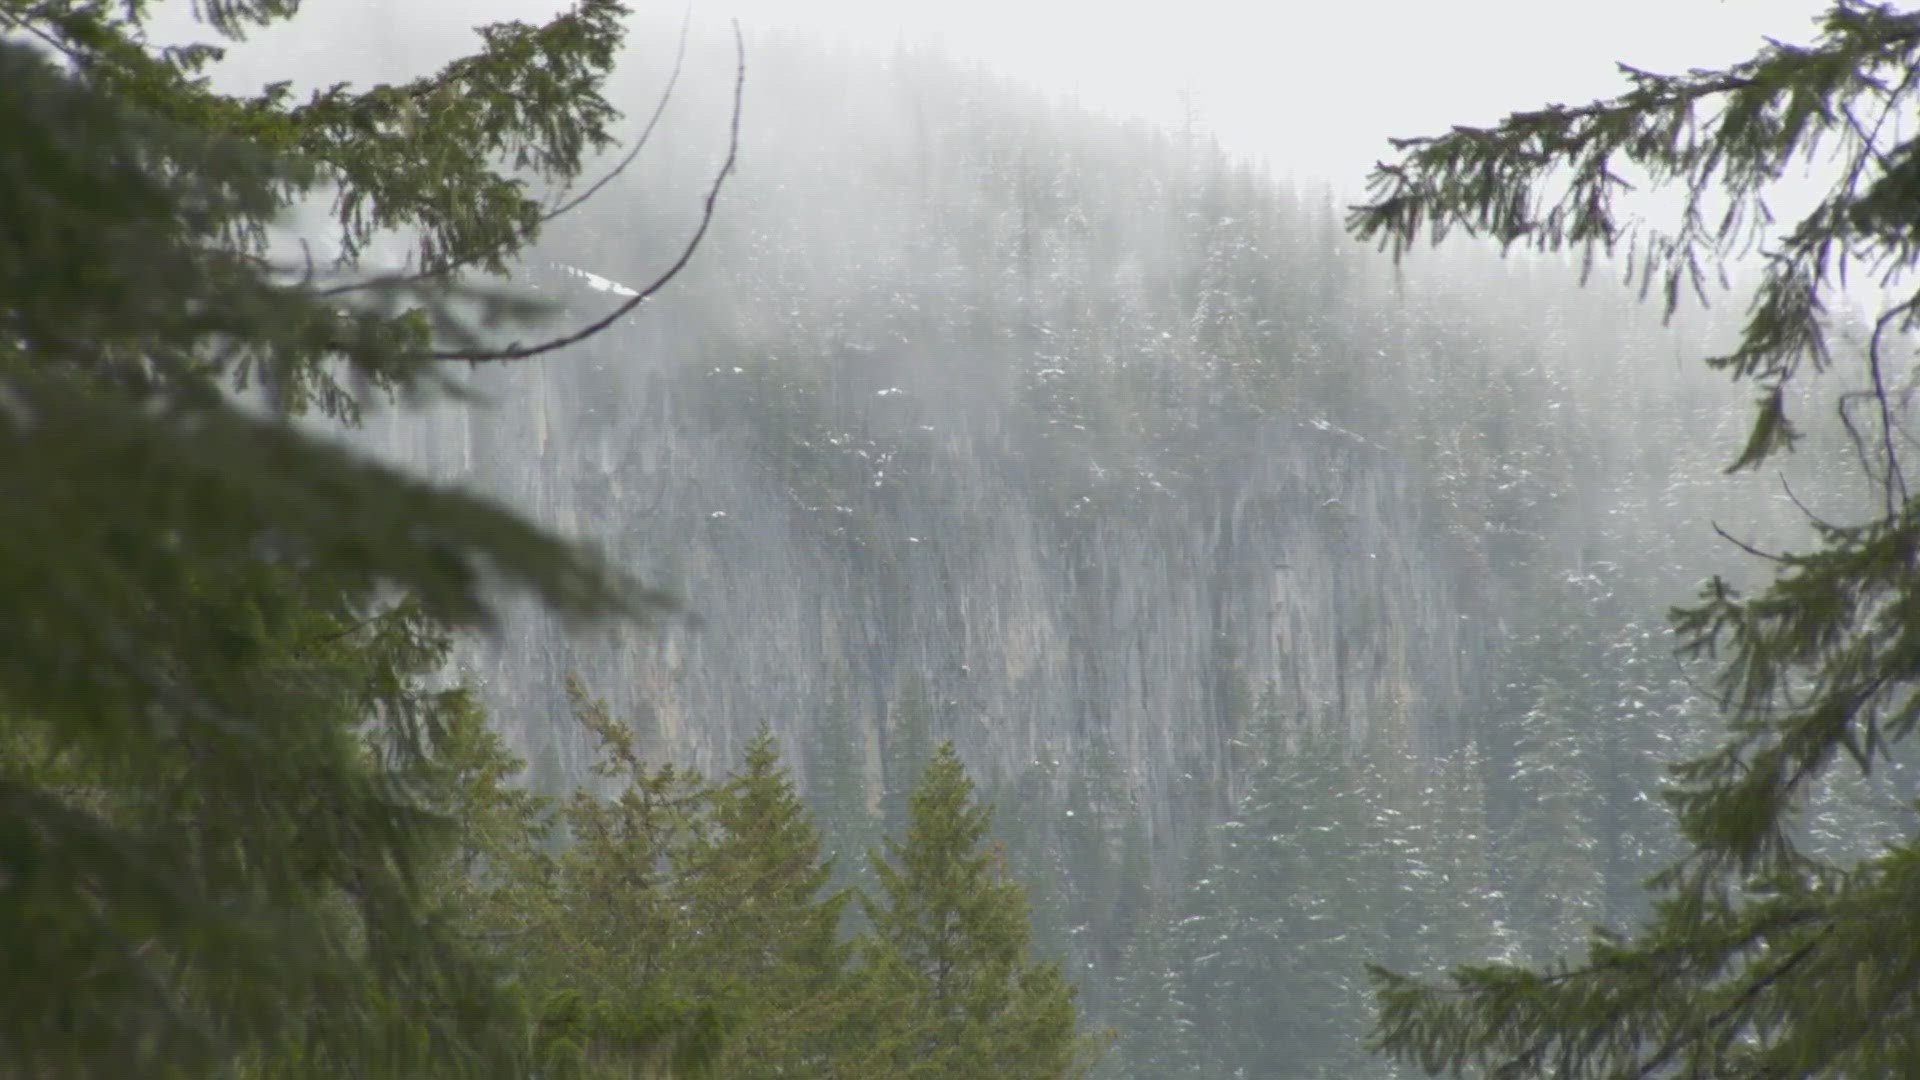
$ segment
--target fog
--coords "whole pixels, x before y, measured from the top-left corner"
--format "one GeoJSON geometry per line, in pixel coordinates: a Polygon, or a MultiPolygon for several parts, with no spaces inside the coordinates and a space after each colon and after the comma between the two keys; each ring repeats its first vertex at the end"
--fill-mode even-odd
{"type": "MultiPolygon", "coordinates": [[[[487,492],[678,594],[699,623],[576,635],[526,609],[498,637],[464,643],[458,662],[543,787],[588,781],[562,687],[571,672],[636,726],[649,755],[723,772],[755,729],[770,724],[841,852],[858,851],[929,738],[952,739],[997,803],[1012,870],[1031,888],[1042,947],[1069,963],[1092,1019],[1122,1029],[1110,1075],[1146,1076],[1170,1054],[1203,1075],[1381,1075],[1358,1045],[1368,1019],[1362,960],[1425,968],[1474,958],[1553,956],[1595,922],[1624,926],[1644,912],[1639,883],[1676,844],[1656,796],[1663,763],[1712,732],[1711,673],[1675,661],[1663,614],[1714,572],[1750,580],[1756,569],[1713,526],[1766,546],[1804,540],[1807,520],[1777,476],[1723,476],[1745,430],[1747,396],[1697,363],[1736,328],[1736,302],[1668,323],[1605,279],[1581,289],[1573,266],[1467,248],[1414,257],[1401,271],[1342,233],[1344,206],[1387,139],[1612,90],[1614,60],[1660,69],[1721,62],[1804,27],[1808,4],[1255,5],[1217,0],[1145,7],[1040,1],[940,4],[698,4],[685,72],[661,130],[616,184],[556,223],[514,276],[561,307],[559,326],[594,317],[661,271],[688,236],[725,147],[734,61],[725,18],[739,16],[748,46],[740,167],[690,271],[608,333],[537,363],[459,374],[489,404],[379,411],[353,440],[438,480],[487,492]],[[1121,884],[1145,886],[1145,901],[1115,904],[1121,884]]],[[[492,3],[322,5],[234,53],[222,82],[400,79],[459,53],[469,22],[539,9],[492,3]]],[[[677,11],[638,19],[615,95],[633,125],[649,111],[672,63],[677,11]]],[[[1845,442],[1817,428],[1785,474],[1805,501],[1836,516],[1855,498],[1845,442]]]]}
{"type": "Polygon", "coordinates": [[[696,9],[704,19],[738,15],[749,28],[798,27],[834,40],[877,46],[931,41],[1051,93],[1070,94],[1087,106],[1174,126],[1192,109],[1232,152],[1265,159],[1280,173],[1352,190],[1385,149],[1385,137],[1434,133],[1456,123],[1490,123],[1512,109],[1599,97],[1618,89],[1615,62],[1670,72],[1724,63],[1749,55],[1764,34],[1789,41],[1806,38],[1820,6],[1803,0],[1729,3],[1718,0],[1629,0],[1602,10],[1576,3],[1494,0],[1439,5],[1408,0],[1349,5],[1200,0],[1179,5],[1098,3],[1093,0],[989,0],[971,4],[888,3],[883,0],[815,0],[801,5],[765,0],[731,3],[704,0],[696,9]]]}
{"type": "MultiPolygon", "coordinates": [[[[826,43],[876,49],[931,44],[1051,95],[1070,96],[1088,108],[1171,127],[1197,117],[1234,153],[1266,160],[1279,174],[1357,191],[1367,168],[1384,154],[1388,137],[1434,133],[1456,123],[1490,123],[1512,109],[1591,99],[1618,90],[1617,62],[1660,72],[1723,64],[1748,55],[1767,36],[1791,42],[1808,39],[1820,5],[1807,0],[1625,0],[1601,12],[1585,4],[1490,0],[1441,5],[1402,0],[1362,5],[1253,4],[1240,0],[1203,0],[1177,5],[1123,5],[1084,0],[982,0],[972,3],[893,3],[880,0],[693,0],[694,23],[712,34],[737,17],[750,36],[799,32],[826,43]]],[[[451,58],[471,42],[470,27],[495,19],[537,20],[562,6],[549,0],[482,0],[472,3],[337,0],[307,5],[298,23],[264,31],[236,55],[227,75],[240,84],[271,78],[331,79],[345,58],[362,78],[393,79],[451,58]]],[[[190,34],[187,3],[158,4],[160,38],[190,34]]],[[[635,45],[656,49],[677,7],[639,5],[656,26],[635,45]]]]}

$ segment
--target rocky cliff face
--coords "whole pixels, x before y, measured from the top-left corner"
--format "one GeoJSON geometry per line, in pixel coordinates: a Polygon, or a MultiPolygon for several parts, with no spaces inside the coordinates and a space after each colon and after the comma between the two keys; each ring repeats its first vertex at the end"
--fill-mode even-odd
{"type": "MultiPolygon", "coordinates": [[[[561,685],[570,671],[639,726],[658,755],[723,769],[758,725],[770,724],[808,778],[848,747],[825,746],[828,712],[849,714],[870,801],[908,781],[887,751],[906,696],[927,700],[935,737],[950,737],[989,784],[1041,768],[1060,777],[1111,750],[1151,828],[1177,832],[1233,797],[1240,740],[1258,698],[1296,725],[1441,749],[1476,740],[1520,559],[1580,562],[1591,533],[1543,471],[1537,447],[1560,439],[1538,353],[1563,348],[1618,354],[1626,337],[1581,342],[1530,312],[1517,351],[1474,290],[1435,290],[1408,304],[1380,261],[1343,240],[1329,199],[1295,196],[1199,138],[1130,130],[921,55],[877,63],[765,42],[756,48],[742,166],[692,272],[610,332],[540,363],[471,371],[466,384],[481,401],[373,419],[362,439],[438,478],[490,492],[678,594],[699,624],[573,636],[530,609],[461,660],[547,782],[583,777],[561,685]],[[1489,535],[1491,518],[1528,525],[1489,535]]],[[[646,202],[611,190],[557,225],[521,277],[573,318],[604,310],[671,257],[714,161],[725,99],[695,92],[638,181],[646,202]]],[[[1514,270],[1475,286],[1546,296],[1514,270]]],[[[1605,472],[1568,434],[1562,456],[1605,472]]]]}
{"type": "Polygon", "coordinates": [[[463,659],[527,754],[580,778],[561,683],[570,670],[646,730],[656,752],[712,769],[731,761],[758,724],[770,723],[798,762],[810,760],[819,713],[843,686],[865,740],[870,789],[901,780],[880,775],[890,711],[913,675],[940,708],[941,728],[987,776],[1011,777],[1038,761],[1077,765],[1095,732],[1117,751],[1142,801],[1166,825],[1181,800],[1224,795],[1245,709],[1236,699],[1270,684],[1299,722],[1363,733],[1370,725],[1400,725],[1441,743],[1457,738],[1473,703],[1485,639],[1471,583],[1436,544],[1410,469],[1382,447],[1290,417],[1270,417],[1231,433],[1234,459],[1195,497],[1167,496],[1076,514],[1036,480],[1029,462],[991,431],[925,432],[888,461],[899,471],[833,505],[807,507],[740,429],[755,418],[717,425],[671,349],[636,347],[625,333],[586,355],[474,377],[475,388],[501,403],[376,424],[371,434],[438,477],[480,487],[609,552],[680,595],[699,625],[573,637],[534,611],[521,611],[498,641],[475,644],[463,659]]]}

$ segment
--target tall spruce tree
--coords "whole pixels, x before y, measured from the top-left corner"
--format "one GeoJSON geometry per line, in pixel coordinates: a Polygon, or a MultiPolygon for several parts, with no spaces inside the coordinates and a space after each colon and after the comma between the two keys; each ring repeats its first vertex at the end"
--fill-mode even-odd
{"type": "Polygon", "coordinates": [[[975,800],[973,786],[950,742],[938,747],[911,795],[906,833],[873,858],[880,895],[862,900],[872,929],[861,945],[871,1023],[854,1075],[941,1078],[1005,1077],[1063,1078],[1083,1075],[1096,1047],[1078,1028],[1075,991],[1056,964],[1033,962],[1024,890],[1001,873],[999,854],[987,844],[992,811],[975,800]]]}
{"type": "Polygon", "coordinates": [[[710,826],[707,816],[715,793],[699,774],[642,759],[633,731],[571,680],[568,689],[575,718],[587,728],[599,749],[592,775],[608,789],[574,791],[560,814],[566,842],[551,875],[529,879],[519,898],[522,939],[514,946],[513,968],[535,991],[549,1026],[563,1029],[568,1052],[553,1054],[588,1075],[641,1075],[706,1063],[730,1019],[712,984],[693,980],[675,963],[678,945],[700,927],[674,870],[710,826]]]}
{"type": "MultiPolygon", "coordinates": [[[[424,916],[421,881],[442,833],[415,780],[448,729],[450,701],[421,692],[418,679],[440,663],[446,630],[488,623],[487,582],[521,585],[574,617],[646,613],[659,600],[502,509],[371,464],[291,420],[302,413],[351,424],[369,393],[431,389],[437,361],[529,358],[595,331],[593,325],[529,346],[489,350],[474,323],[533,313],[509,294],[456,283],[461,268],[501,272],[549,214],[531,185],[566,185],[611,137],[617,114],[600,90],[621,43],[623,8],[612,0],[583,0],[547,23],[485,26],[478,51],[414,81],[359,91],[336,84],[299,101],[285,83],[246,97],[216,94],[202,74],[223,46],[155,47],[145,30],[149,4],[0,0],[0,470],[9,515],[0,546],[0,965],[0,1074],[41,1077],[209,1075],[238,1064],[269,1075],[501,1075],[523,1042],[488,973],[424,916]],[[339,258],[322,272],[276,261],[267,237],[280,213],[310,197],[333,200],[339,258]],[[372,278],[355,272],[360,251],[389,230],[417,241],[408,273],[372,278]]],[[[194,9],[226,40],[295,15],[284,0],[209,0],[194,9]]]]}
{"type": "Polygon", "coordinates": [[[1867,773],[1890,765],[1919,720],[1920,507],[1906,485],[1908,388],[1920,292],[1915,276],[1920,140],[1906,121],[1920,101],[1920,12],[1848,1],[1827,9],[1809,46],[1773,42],[1734,66],[1666,76],[1622,67],[1631,88],[1609,100],[1516,113],[1495,126],[1394,142],[1399,158],[1376,169],[1370,202],[1355,209],[1349,227],[1401,253],[1424,238],[1439,242],[1456,230],[1542,251],[1577,250],[1589,260],[1624,253],[1629,277],[1673,309],[1732,256],[1759,247],[1758,283],[1740,340],[1708,364],[1758,389],[1757,417],[1731,468],[1756,468],[1797,441],[1788,410],[1794,380],[1847,364],[1836,403],[1879,508],[1862,521],[1812,521],[1817,543],[1809,553],[1760,553],[1774,578],[1750,596],[1717,578],[1672,618],[1686,654],[1719,659],[1728,733],[1718,749],[1674,766],[1673,802],[1689,852],[1656,880],[1653,914],[1634,934],[1595,936],[1584,961],[1534,969],[1499,964],[1458,969],[1446,988],[1376,969],[1382,1050],[1435,1071],[1566,1078],[1675,1075],[1733,1077],[1920,1075],[1920,856],[1911,815],[1885,844],[1866,856],[1806,842],[1798,818],[1822,781],[1838,769],[1867,773]],[[1850,272],[1878,285],[1872,332],[1854,349],[1833,332],[1850,272]],[[1629,217],[1620,196],[1644,179],[1680,189],[1680,219],[1669,226],[1629,217]],[[1769,209],[1778,184],[1807,166],[1829,185],[1807,212],[1778,223],[1769,209]]]}
{"type": "Polygon", "coordinates": [[[803,1074],[829,1060],[842,1035],[847,1014],[845,971],[852,947],[841,939],[842,914],[852,896],[847,890],[828,891],[835,867],[821,858],[822,838],[779,758],[773,736],[764,727],[748,745],[741,770],[711,791],[707,824],[675,857],[675,887],[685,927],[675,943],[672,963],[690,997],[713,1005],[728,1023],[725,1042],[713,1065],[715,1075],[745,1079],[803,1074]]]}

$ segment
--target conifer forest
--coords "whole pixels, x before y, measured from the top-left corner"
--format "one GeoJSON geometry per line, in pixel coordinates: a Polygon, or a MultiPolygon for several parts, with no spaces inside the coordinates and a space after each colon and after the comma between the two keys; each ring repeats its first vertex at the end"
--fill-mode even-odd
{"type": "Polygon", "coordinates": [[[1607,98],[1561,105],[1496,79],[1510,112],[1428,132],[1378,131],[1375,170],[1331,182],[1225,142],[1197,108],[1166,124],[1041,88],[937,42],[868,45],[618,1],[366,4],[327,0],[0,0],[0,1080],[813,1077],[835,1080],[1287,1080],[1920,1077],[1920,503],[1908,490],[1920,379],[1920,11],[1844,0],[1675,76],[1621,66],[1607,98]]]}

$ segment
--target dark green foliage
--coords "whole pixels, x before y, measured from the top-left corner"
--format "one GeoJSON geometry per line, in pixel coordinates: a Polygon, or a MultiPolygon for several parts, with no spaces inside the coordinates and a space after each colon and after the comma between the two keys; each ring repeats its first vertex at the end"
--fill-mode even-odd
{"type": "Polygon", "coordinates": [[[822,1060],[846,1040],[846,963],[853,950],[840,939],[843,910],[852,896],[847,891],[827,892],[834,865],[822,859],[820,836],[779,760],[771,735],[763,730],[748,746],[742,769],[713,791],[708,824],[675,859],[683,917],[692,925],[675,948],[675,962],[684,968],[690,997],[711,1002],[732,1020],[723,1051],[713,1066],[719,1076],[748,1078],[789,1075],[796,1064],[822,1060]]]}
{"type": "Polygon", "coordinates": [[[439,894],[448,916],[466,937],[487,947],[534,1013],[533,1047],[545,1068],[568,1077],[624,1076],[664,1069],[675,1075],[763,1075],[816,1055],[842,1011],[837,993],[848,951],[837,934],[845,894],[822,895],[830,868],[819,860],[817,836],[768,739],[754,741],[742,772],[716,784],[670,766],[652,767],[639,759],[631,733],[576,687],[572,709],[597,746],[594,771],[606,793],[578,790],[560,806],[509,787],[522,766],[476,723],[447,762],[458,768],[441,782],[463,827],[461,847],[439,894]],[[564,833],[558,854],[547,854],[549,836],[564,833]]]}
{"type": "Polygon", "coordinates": [[[600,747],[592,773],[611,793],[576,790],[564,805],[560,819],[567,841],[549,876],[524,881],[518,921],[528,929],[513,951],[530,984],[547,993],[576,994],[592,1020],[579,1035],[589,1064],[608,1069],[658,1061],[673,1044],[665,1036],[704,1035],[728,1020],[718,1002],[689,993],[676,976],[672,953],[687,928],[672,883],[672,860],[700,835],[711,792],[700,776],[668,765],[652,767],[639,754],[632,732],[574,685],[572,710],[600,747]]]}
{"type": "Polygon", "coordinates": [[[462,825],[432,895],[461,936],[483,944],[510,976],[532,1020],[529,1041],[544,1070],[581,1078],[645,1075],[752,1077],[811,1075],[882,1078],[903,1075],[1077,1076],[1094,1045],[1077,1035],[1073,992],[1056,966],[1031,963],[1022,890],[996,872],[997,854],[983,844],[988,820],[949,749],[937,754],[914,798],[913,825],[904,841],[888,844],[894,861],[875,859],[880,898],[865,903],[870,930],[851,940],[842,930],[851,891],[831,889],[832,863],[821,856],[819,835],[766,732],[751,741],[740,769],[719,783],[638,758],[630,733],[576,687],[573,709],[598,746],[595,769],[605,792],[578,791],[561,807],[507,786],[521,768],[464,704],[454,716],[447,750],[428,789],[462,825]],[[558,856],[545,854],[547,837],[560,828],[568,839],[558,856]]]}
{"type": "MultiPolygon", "coordinates": [[[[571,617],[643,613],[657,601],[567,545],[483,500],[435,489],[352,455],[285,419],[304,412],[351,423],[367,393],[430,388],[438,353],[488,357],[462,311],[488,323],[533,310],[506,296],[448,283],[459,265],[498,269],[535,235],[542,209],[526,182],[570,180],[616,116],[598,89],[621,39],[619,4],[587,0],[545,25],[487,27],[481,51],[406,87],[330,88],[299,104],[282,85],[247,99],[216,95],[197,74],[219,48],[149,49],[142,5],[0,2],[0,13],[0,430],[0,485],[9,507],[0,560],[0,910],[7,973],[0,999],[0,1069],[33,1077],[210,1075],[236,1065],[260,1075],[498,1075],[519,1060],[521,1025],[487,969],[428,912],[425,887],[449,831],[427,794],[437,755],[456,751],[465,698],[421,688],[445,657],[445,632],[489,622],[488,583],[522,586],[571,617]],[[417,277],[332,287],[274,259],[266,235],[283,210],[313,195],[334,197],[343,275],[375,231],[395,227],[418,238],[417,277]],[[256,387],[269,415],[242,399],[256,387]]],[[[206,4],[212,28],[228,36],[291,16],[292,3],[206,4]]]]}
{"type": "Polygon", "coordinates": [[[880,894],[863,902],[872,929],[862,944],[863,976],[876,1000],[867,1050],[860,1058],[860,1075],[912,1077],[1073,1077],[1084,1073],[1095,1045],[1077,1031],[1074,992],[1057,965],[1031,961],[1024,890],[1001,875],[998,853],[987,844],[992,809],[975,802],[973,787],[949,742],[939,747],[912,793],[906,836],[887,845],[887,856],[873,858],[880,894]]]}
{"type": "Polygon", "coordinates": [[[1920,14],[1848,1],[1823,15],[1819,40],[1806,48],[1774,43],[1734,67],[1663,76],[1626,69],[1632,88],[1615,100],[1515,114],[1497,126],[1396,143],[1404,156],[1375,174],[1375,201],[1354,211],[1353,230],[1401,249],[1457,227],[1550,251],[1575,246],[1591,257],[1627,246],[1629,275],[1662,291],[1669,311],[1732,254],[1766,243],[1768,249],[1740,342],[1708,363],[1759,387],[1759,414],[1733,468],[1755,467],[1795,444],[1788,387],[1798,374],[1858,358],[1861,374],[1839,397],[1839,413],[1878,507],[1862,524],[1815,523],[1815,548],[1806,554],[1764,555],[1774,579],[1751,594],[1716,578],[1673,621],[1684,656],[1718,662],[1717,696],[1728,717],[1723,744],[1675,765],[1671,798],[1686,844],[1685,855],[1656,880],[1653,913],[1636,931],[1595,935],[1584,962],[1533,969],[1500,965],[1463,968],[1442,988],[1377,969],[1383,1049],[1431,1070],[1514,1076],[1897,1076],[1920,1070],[1915,1032],[1914,841],[1911,819],[1889,829],[1883,813],[1853,818],[1885,845],[1833,843],[1831,815],[1803,816],[1840,786],[1829,777],[1893,769],[1916,720],[1914,563],[1920,555],[1920,517],[1903,478],[1904,404],[1891,348],[1914,327],[1915,206],[1908,193],[1920,142],[1887,118],[1909,113],[1920,90],[1920,14]],[[1617,216],[1614,197],[1639,174],[1684,190],[1688,208],[1677,227],[1636,229],[1617,216]],[[1858,350],[1841,350],[1834,315],[1849,269],[1875,274],[1891,294],[1858,350]],[[1777,232],[1766,204],[1774,183],[1814,161],[1834,182],[1814,208],[1777,232]]]}

